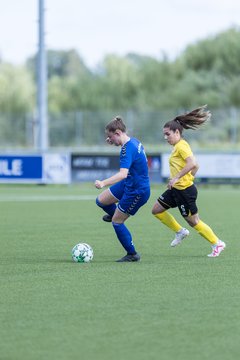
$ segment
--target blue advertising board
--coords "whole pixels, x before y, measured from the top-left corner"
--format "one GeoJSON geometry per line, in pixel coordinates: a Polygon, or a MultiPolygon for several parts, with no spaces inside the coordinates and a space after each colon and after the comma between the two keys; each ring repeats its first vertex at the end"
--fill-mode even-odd
{"type": "Polygon", "coordinates": [[[12,182],[41,182],[42,180],[43,165],[42,156],[37,156],[39,155],[34,156],[20,155],[21,156],[15,155],[0,155],[0,182],[7,182],[5,181],[12,182]]]}

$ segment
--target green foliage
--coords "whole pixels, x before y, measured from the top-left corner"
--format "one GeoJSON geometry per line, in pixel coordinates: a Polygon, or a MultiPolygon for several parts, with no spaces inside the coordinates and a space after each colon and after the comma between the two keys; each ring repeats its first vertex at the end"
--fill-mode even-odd
{"type": "Polygon", "coordinates": [[[240,75],[236,76],[234,76],[230,82],[229,80],[228,86],[226,90],[227,97],[229,100],[229,104],[232,104],[233,106],[240,107],[240,75]]]}
{"type": "Polygon", "coordinates": [[[215,69],[218,73],[227,76],[227,77],[234,74],[239,74],[240,43],[240,30],[237,28],[232,28],[227,31],[206,39],[198,42],[194,45],[188,46],[183,56],[185,63],[186,67],[192,69],[196,71],[202,70],[206,70],[210,72],[215,69]]]}
{"type": "Polygon", "coordinates": [[[48,51],[49,95],[49,110],[55,112],[85,110],[99,110],[106,109],[115,111],[116,109],[150,111],[181,107],[188,108],[204,103],[212,107],[239,105],[238,94],[235,90],[239,83],[234,79],[238,73],[238,60],[240,56],[240,30],[233,28],[214,37],[210,37],[186,48],[182,55],[173,61],[169,61],[166,56],[159,60],[153,58],[132,53],[122,57],[112,54],[107,55],[95,71],[89,71],[75,51],[48,51]]]}
{"type": "Polygon", "coordinates": [[[0,66],[0,106],[1,112],[9,113],[14,114],[23,114],[33,109],[35,90],[34,85],[31,74],[23,67],[16,67],[10,64],[2,63],[0,66]]]}
{"type": "Polygon", "coordinates": [[[26,145],[26,138],[27,128],[29,125],[29,113],[32,112],[35,105],[35,88],[31,74],[23,67],[16,67],[12,65],[4,63],[0,63],[0,141],[2,146],[10,144],[13,145],[26,145]]]}
{"type": "Polygon", "coordinates": [[[102,108],[118,109],[125,108],[125,109],[135,107],[136,99],[136,95],[140,86],[138,73],[136,68],[132,62],[126,57],[122,58],[115,55],[109,55],[104,58],[102,65],[98,71],[96,75],[96,81],[98,85],[102,90],[99,94],[100,98],[101,98],[102,108]]]}
{"type": "MultiPolygon", "coordinates": [[[[123,57],[112,54],[106,55],[95,71],[89,70],[75,50],[63,51],[55,51],[51,50],[47,51],[48,63],[49,93],[49,108],[51,112],[58,113],[65,111],[92,110],[114,110],[118,109],[125,110],[132,109],[144,111],[160,110],[169,108],[190,107],[205,103],[212,107],[240,105],[239,93],[239,69],[240,47],[240,30],[235,27],[215,36],[210,37],[188,46],[184,52],[176,59],[172,61],[168,60],[166,56],[159,60],[148,56],[142,56],[134,53],[130,53],[123,57]]],[[[27,61],[26,67],[34,76],[36,72],[36,56],[27,61]]],[[[10,104],[14,107],[17,101],[10,104]]]]}
{"type": "Polygon", "coordinates": [[[176,107],[182,107],[189,108],[199,106],[199,104],[208,104],[213,107],[221,107],[225,100],[225,99],[222,93],[224,82],[220,76],[214,72],[209,73],[205,70],[200,70],[196,72],[190,69],[184,76],[177,81],[175,85],[171,90],[171,96],[166,97],[165,107],[171,107],[173,102],[176,104],[176,107]]]}
{"type": "MultiPolygon", "coordinates": [[[[234,27],[226,31],[189,45],[184,52],[175,59],[170,61],[165,55],[158,59],[133,53],[122,56],[111,54],[106,55],[98,67],[94,70],[88,68],[75,50],[60,51],[52,50],[47,50],[48,68],[48,107],[50,117],[60,120],[61,114],[72,113],[82,111],[107,111],[114,114],[134,111],[144,113],[148,112],[150,121],[154,130],[156,116],[151,114],[171,109],[176,112],[180,109],[189,109],[206,103],[211,108],[240,107],[240,81],[239,70],[240,48],[240,28],[234,27]]],[[[30,113],[33,120],[36,101],[36,56],[27,60],[25,67],[18,67],[8,64],[0,63],[0,106],[1,110],[0,125],[2,136],[7,138],[14,127],[13,123],[17,123],[16,132],[21,135],[22,142],[24,135],[24,118],[30,113]]],[[[101,119],[98,124],[103,124],[101,119]]]]}
{"type": "MultiPolygon", "coordinates": [[[[55,76],[62,78],[70,77],[74,77],[77,75],[85,76],[84,75],[90,72],[87,68],[82,60],[76,51],[77,50],[69,50],[65,51],[61,50],[60,51],[52,50],[47,50],[47,68],[48,80],[55,76]]],[[[35,80],[37,77],[37,54],[27,60],[26,65],[30,72],[34,74],[35,80]]]]}

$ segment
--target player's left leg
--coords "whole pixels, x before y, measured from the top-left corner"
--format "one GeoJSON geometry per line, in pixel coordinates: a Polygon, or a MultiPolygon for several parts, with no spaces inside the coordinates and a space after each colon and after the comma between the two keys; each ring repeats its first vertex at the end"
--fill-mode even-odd
{"type": "Polygon", "coordinates": [[[117,208],[114,215],[112,220],[112,224],[118,239],[121,244],[128,254],[116,262],[122,262],[139,261],[141,257],[137,253],[134,245],[132,240],[132,236],[129,230],[124,223],[130,215],[124,213],[117,208]]]}
{"type": "Polygon", "coordinates": [[[149,198],[150,194],[150,190],[142,194],[127,194],[129,195],[124,194],[118,205],[113,217],[112,222],[114,229],[119,241],[126,251],[127,255],[116,261],[119,262],[135,262],[140,260],[140,256],[137,252],[133,243],[132,236],[130,232],[124,223],[130,215],[135,215],[139,208],[145,204],[149,198]]]}
{"type": "Polygon", "coordinates": [[[181,191],[175,190],[175,195],[177,199],[179,209],[182,215],[191,227],[195,229],[198,233],[210,243],[212,247],[212,253],[207,256],[214,257],[219,256],[226,246],[226,244],[218,238],[211,228],[207,224],[200,220],[198,213],[198,209],[196,204],[198,192],[196,187],[193,183],[193,185],[181,191]]]}
{"type": "Polygon", "coordinates": [[[218,257],[223,250],[225,249],[226,245],[223,241],[220,240],[214,232],[211,227],[201,220],[200,219],[198,214],[193,215],[186,218],[186,219],[190,225],[191,226],[204,238],[210,243],[212,248],[212,252],[207,256],[209,257],[218,257]]]}
{"type": "Polygon", "coordinates": [[[193,228],[204,238],[210,243],[212,248],[212,252],[207,256],[210,257],[218,257],[223,250],[225,249],[226,245],[223,241],[221,241],[213,231],[210,226],[205,223],[201,220],[200,219],[198,213],[195,213],[197,214],[187,216],[185,218],[189,225],[193,228]]]}

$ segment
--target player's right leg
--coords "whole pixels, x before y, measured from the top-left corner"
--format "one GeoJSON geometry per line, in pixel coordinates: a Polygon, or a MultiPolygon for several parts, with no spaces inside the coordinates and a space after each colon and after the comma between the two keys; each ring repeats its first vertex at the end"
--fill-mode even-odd
{"type": "MultiPolygon", "coordinates": [[[[117,200],[112,194],[109,189],[105,189],[96,199],[96,204],[101,208],[107,213],[103,218],[107,216],[110,220],[107,221],[111,222],[112,216],[113,216],[116,209],[116,202],[118,202],[118,198],[117,200]]],[[[107,220],[102,219],[105,221],[107,220]]]]}
{"type": "Polygon", "coordinates": [[[103,216],[103,220],[107,222],[111,222],[116,209],[116,203],[121,199],[124,187],[124,182],[122,181],[116,184],[115,184],[108,189],[104,190],[97,198],[96,200],[96,204],[104,210],[107,214],[103,216]]]}
{"type": "Polygon", "coordinates": [[[171,242],[171,246],[174,247],[180,244],[185,237],[189,235],[189,231],[181,226],[177,221],[172,214],[170,214],[167,210],[171,208],[175,208],[177,206],[173,197],[172,194],[171,190],[168,190],[162,194],[157,200],[153,207],[152,212],[153,215],[165,225],[170,229],[175,232],[175,237],[173,241],[171,242]]]}

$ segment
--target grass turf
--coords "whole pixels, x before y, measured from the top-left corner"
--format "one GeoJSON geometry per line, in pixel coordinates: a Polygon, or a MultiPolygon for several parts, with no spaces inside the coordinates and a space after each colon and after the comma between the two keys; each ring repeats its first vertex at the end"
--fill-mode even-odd
{"type": "Polygon", "coordinates": [[[176,210],[171,211],[192,233],[180,246],[173,249],[169,245],[174,235],[151,215],[151,207],[164,187],[153,187],[151,198],[146,206],[142,208],[136,216],[128,220],[128,226],[133,235],[136,247],[143,257],[140,263],[115,263],[116,259],[125,255],[115,236],[111,225],[101,221],[102,212],[95,204],[94,198],[99,193],[92,185],[84,184],[77,186],[0,186],[1,228],[0,275],[1,287],[0,337],[1,359],[12,360],[68,359],[78,357],[82,360],[130,359],[135,360],[155,359],[170,360],[238,359],[240,350],[239,339],[240,320],[239,303],[240,291],[239,284],[239,253],[238,234],[240,189],[231,187],[203,188],[199,186],[199,212],[202,220],[207,222],[228,246],[219,258],[210,259],[205,256],[211,251],[209,244],[185,224],[176,210]],[[89,264],[76,264],[71,261],[71,249],[77,242],[87,242],[94,248],[94,260],[89,264]]]}

